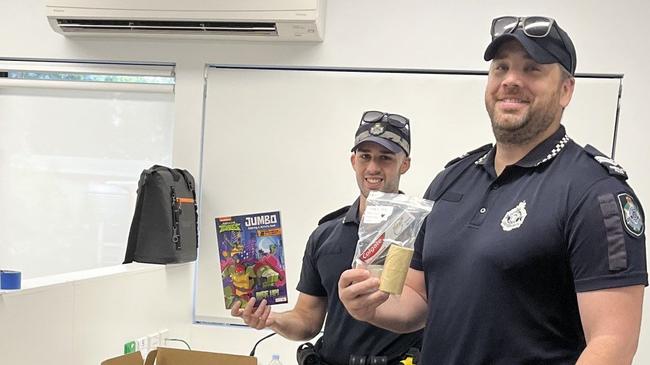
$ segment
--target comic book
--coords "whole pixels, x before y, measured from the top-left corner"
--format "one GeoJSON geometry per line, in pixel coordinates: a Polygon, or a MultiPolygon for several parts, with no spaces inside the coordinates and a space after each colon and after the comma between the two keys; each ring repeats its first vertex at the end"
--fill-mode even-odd
{"type": "Polygon", "coordinates": [[[263,298],[271,305],[287,302],[286,278],[280,214],[276,212],[272,212],[223,217],[215,218],[225,305],[229,310],[236,301],[242,301],[242,308],[251,297],[255,297],[258,304],[263,298]]]}

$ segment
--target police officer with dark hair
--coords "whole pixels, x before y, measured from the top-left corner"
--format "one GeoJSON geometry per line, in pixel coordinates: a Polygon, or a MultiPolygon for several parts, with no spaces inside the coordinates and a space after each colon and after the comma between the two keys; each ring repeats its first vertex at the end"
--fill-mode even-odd
{"type": "Polygon", "coordinates": [[[400,115],[368,110],[363,115],[356,133],[350,160],[355,173],[360,195],[353,204],[325,216],[319,221],[319,225],[309,238],[304,255],[300,279],[297,288],[300,293],[295,307],[290,311],[279,313],[273,312],[264,299],[256,308],[255,298],[251,299],[243,310],[238,303],[233,306],[231,315],[242,318],[247,325],[257,329],[270,328],[290,340],[309,340],[318,334],[325,323],[322,336],[315,346],[305,345],[300,348],[299,357],[305,364],[354,365],[374,364],[396,365],[412,347],[419,348],[423,331],[418,329],[404,334],[398,334],[355,319],[350,316],[339,300],[337,283],[342,272],[350,268],[357,244],[359,223],[366,206],[366,199],[371,189],[391,193],[397,193],[401,175],[407,172],[410,166],[410,124],[408,119],[400,115]]]}
{"type": "Polygon", "coordinates": [[[496,146],[487,145],[449,163],[430,185],[425,197],[436,202],[416,241],[416,251],[402,297],[397,299],[377,290],[379,283],[364,270],[349,270],[342,275],[339,284],[340,298],[353,317],[399,332],[424,328],[422,364],[463,365],[484,364],[630,364],[636,351],[639,336],[644,288],[648,284],[647,277],[643,212],[638,199],[626,181],[627,175],[621,167],[591,146],[582,147],[573,141],[561,123],[562,113],[571,100],[575,84],[576,53],[571,39],[553,19],[545,17],[506,17],[495,18],[492,25],[492,41],[485,51],[485,60],[491,60],[485,96],[485,102],[496,140],[496,146]]]}

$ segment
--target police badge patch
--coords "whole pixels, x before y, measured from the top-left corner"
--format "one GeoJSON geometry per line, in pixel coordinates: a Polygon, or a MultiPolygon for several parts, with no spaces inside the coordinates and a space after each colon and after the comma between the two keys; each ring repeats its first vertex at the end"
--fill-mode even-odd
{"type": "Polygon", "coordinates": [[[644,233],[644,222],[639,207],[632,196],[626,193],[622,193],[617,196],[620,209],[621,209],[622,219],[626,230],[632,235],[637,237],[644,233]]]}
{"type": "Polygon", "coordinates": [[[384,130],[385,130],[384,126],[380,123],[376,123],[371,127],[370,131],[370,134],[375,135],[379,135],[383,134],[384,130]]]}
{"type": "Polygon", "coordinates": [[[526,206],[526,202],[522,201],[514,208],[508,211],[503,218],[501,222],[501,226],[504,231],[510,231],[519,227],[522,225],[527,215],[526,206]]]}

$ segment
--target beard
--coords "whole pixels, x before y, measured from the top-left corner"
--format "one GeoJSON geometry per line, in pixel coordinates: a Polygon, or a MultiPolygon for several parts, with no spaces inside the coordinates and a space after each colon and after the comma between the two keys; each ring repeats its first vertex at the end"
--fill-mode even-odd
{"type": "Polygon", "coordinates": [[[562,109],[559,105],[559,92],[548,101],[540,105],[531,104],[527,112],[521,116],[505,114],[499,114],[495,109],[495,103],[489,104],[486,101],[486,108],[490,117],[493,133],[497,142],[507,145],[524,145],[530,142],[549,128],[557,118],[561,116],[562,109]]]}

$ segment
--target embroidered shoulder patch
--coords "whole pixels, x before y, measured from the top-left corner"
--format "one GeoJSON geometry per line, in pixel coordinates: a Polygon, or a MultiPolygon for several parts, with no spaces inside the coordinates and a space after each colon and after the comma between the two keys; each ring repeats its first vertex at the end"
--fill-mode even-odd
{"type": "Polygon", "coordinates": [[[624,225],[627,231],[634,236],[639,237],[644,231],[644,221],[638,205],[630,194],[626,193],[618,194],[617,198],[624,225]]]}

